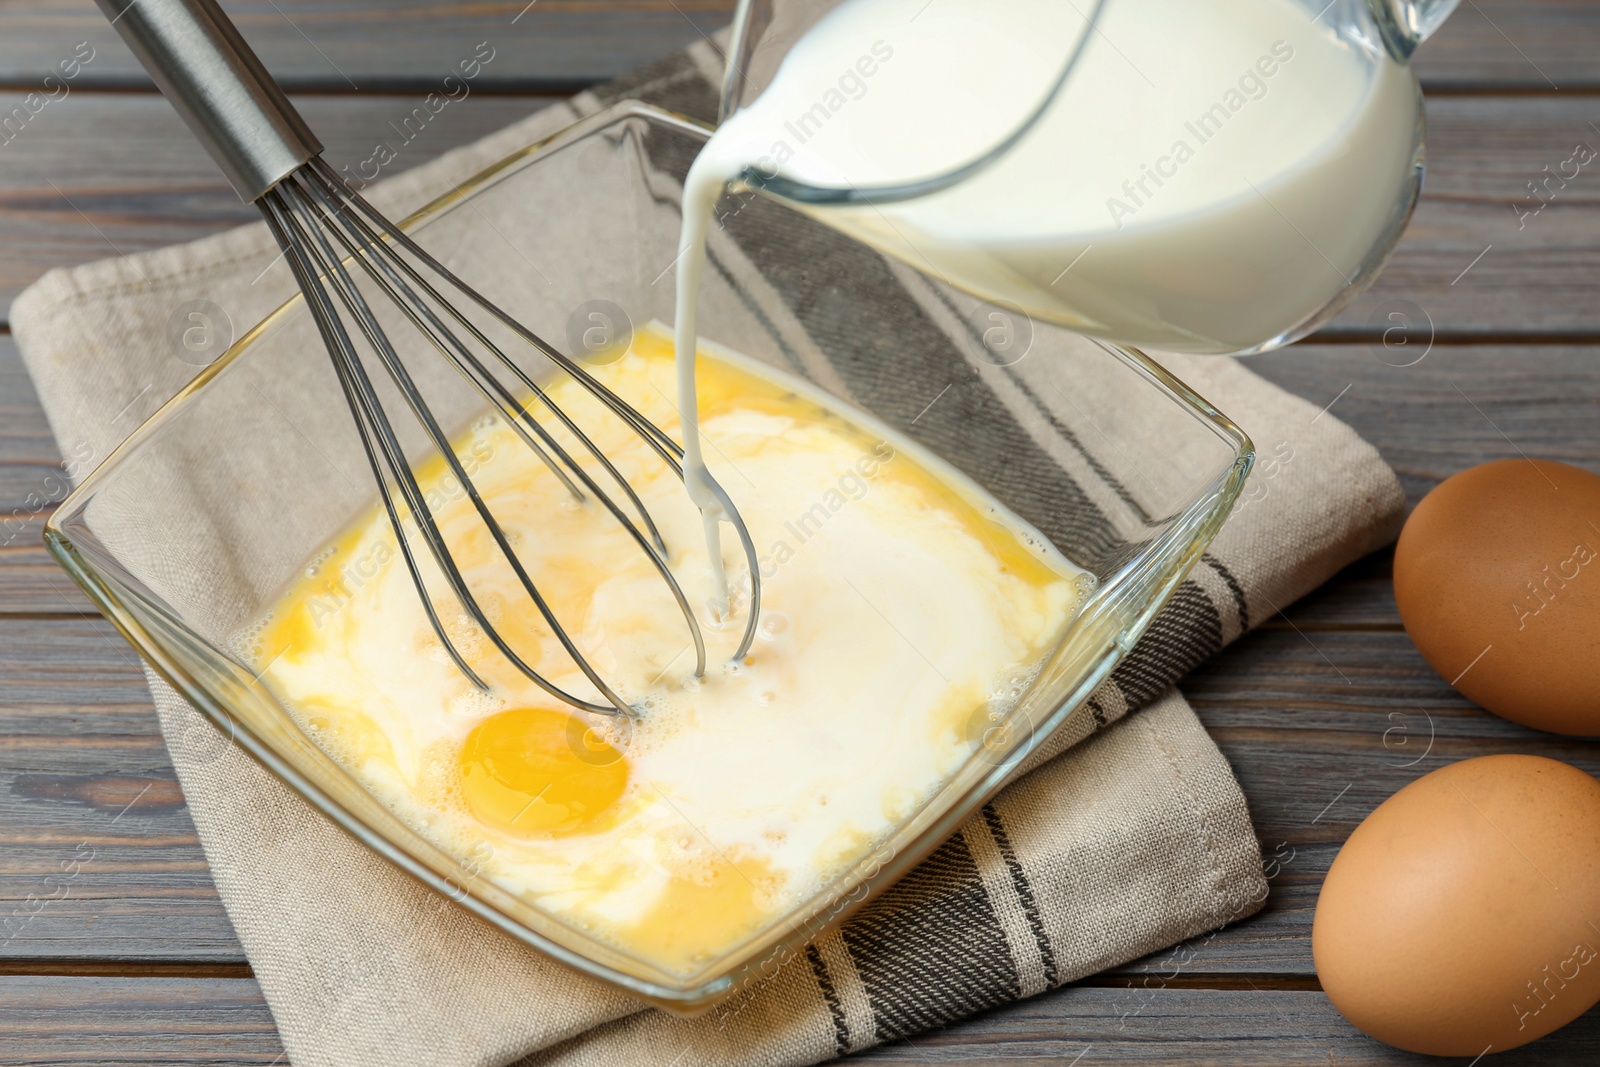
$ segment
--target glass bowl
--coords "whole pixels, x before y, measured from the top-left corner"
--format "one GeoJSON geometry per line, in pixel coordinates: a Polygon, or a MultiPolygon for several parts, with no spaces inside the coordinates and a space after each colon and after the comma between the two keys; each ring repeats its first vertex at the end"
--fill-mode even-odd
{"type": "MultiPolygon", "coordinates": [[[[1097,579],[1093,594],[1007,717],[974,732],[971,755],[895,829],[809,899],[741,943],[685,970],[667,970],[570,924],[476,873],[473,860],[448,853],[390,810],[313,741],[251,668],[239,642],[320,549],[377,499],[330,363],[298,297],[257,325],[140,428],[62,504],[45,531],[50,551],[153,667],[250,754],[368,847],[512,935],[571,965],[672,1011],[694,1012],[752,981],[916,864],[962,824],[1078,708],[1135,642],[1222,525],[1252,464],[1252,445],[1237,427],[1142,353],[1076,336],[926,278],[771,199],[732,191],[719,203],[701,312],[702,337],[814,383],[905,435],[976,480],[1097,579]]],[[[621,103],[509,157],[412,216],[405,224],[434,255],[541,335],[580,358],[614,345],[632,330],[671,319],[683,175],[709,132],[703,125],[639,103],[621,103]]],[[[465,427],[477,412],[469,396],[442,402],[441,421],[465,427]]]]}

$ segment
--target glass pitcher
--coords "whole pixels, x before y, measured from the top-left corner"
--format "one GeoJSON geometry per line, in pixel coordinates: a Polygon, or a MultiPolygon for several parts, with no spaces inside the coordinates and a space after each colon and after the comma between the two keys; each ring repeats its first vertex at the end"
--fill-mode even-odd
{"type": "Polygon", "coordinates": [[[719,141],[743,161],[738,184],[772,195],[916,268],[1000,305],[1107,340],[1175,351],[1246,354],[1286,345],[1327,321],[1373,280],[1392,251],[1416,201],[1424,166],[1422,94],[1408,61],[1413,51],[1453,10],[1458,0],[815,0],[741,0],[730,45],[719,141]]]}

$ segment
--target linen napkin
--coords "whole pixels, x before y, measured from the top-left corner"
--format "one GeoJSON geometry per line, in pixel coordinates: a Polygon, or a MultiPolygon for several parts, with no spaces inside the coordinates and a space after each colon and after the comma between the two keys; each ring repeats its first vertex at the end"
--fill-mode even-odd
{"type": "MultiPolygon", "coordinates": [[[[840,928],[822,936],[769,979],[696,1019],[673,1018],[561,966],[423,888],[351,840],[235,747],[220,744],[197,713],[153,674],[150,678],[161,725],[218,888],[295,1065],[416,1063],[492,1067],[523,1059],[530,1064],[808,1064],[919,1032],[1139,957],[1252,913],[1266,897],[1260,857],[1244,800],[1224,759],[1172,684],[1197,663],[1396,533],[1403,508],[1399,484],[1374,450],[1331,416],[1263,381],[1234,361],[1163,355],[1162,362],[1251,433],[1265,461],[1229,523],[1121,668],[994,801],[919,867],[840,928]]],[[[195,368],[176,358],[169,327],[176,311],[203,301],[242,327],[263,317],[292,290],[265,228],[251,225],[188,245],[48,274],[15,301],[12,327],[65,456],[101,456],[191,377],[195,368]]],[[[635,96],[688,115],[713,117],[722,57],[704,44],[366,190],[381,208],[397,215],[452,187],[492,162],[616,100],[635,96]]],[[[995,416],[1024,436],[1031,421],[1050,419],[1049,391],[1029,390],[1030,369],[1020,368],[994,396],[995,416]]],[[[883,283],[903,286],[926,313],[918,326],[931,344],[958,331],[920,276],[897,270],[883,283]]],[[[781,289],[782,263],[756,262],[781,289]]]]}

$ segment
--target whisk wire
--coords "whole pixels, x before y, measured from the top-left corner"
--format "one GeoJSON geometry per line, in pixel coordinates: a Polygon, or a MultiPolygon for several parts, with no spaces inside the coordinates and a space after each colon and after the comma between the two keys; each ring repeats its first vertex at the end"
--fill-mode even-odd
{"type": "MultiPolygon", "coordinates": [[[[291,242],[282,207],[269,194],[260,201],[269,226],[284,251],[329,354],[349,408],[356,417],[354,421],[389,520],[408,571],[432,627],[457,667],[480,689],[488,689],[487,684],[472,670],[446,633],[424,583],[392,495],[387,489],[386,465],[393,474],[414,516],[422,496],[404,463],[395,464],[393,441],[382,437],[379,422],[371,417],[369,398],[371,388],[359,363],[350,358],[350,344],[329,304],[329,298],[311,264],[304,259],[291,242]],[[372,439],[375,435],[380,437],[382,465],[372,439]]],[[[423,537],[450,585],[463,602],[468,595],[464,581],[447,554],[441,555],[430,534],[438,534],[423,522],[423,537]]]]}
{"type": "MultiPolygon", "coordinates": [[[[593,712],[635,714],[632,708],[600,675],[573,642],[526,571],[502,529],[483,500],[379,324],[313,217],[309,217],[311,207],[283,190],[275,190],[262,199],[269,201],[290,238],[296,259],[314,268],[307,272],[319,297],[316,304],[332,327],[323,335],[335,338],[329,352],[350,371],[362,401],[356,411],[358,422],[370,418],[383,444],[389,470],[401,487],[414,521],[460,603],[498,650],[531,680],[555,698],[593,712]],[[357,350],[337,313],[332,315],[324,277],[358,325],[432,443],[451,470],[523,588],[570,657],[610,704],[598,704],[565,691],[528,665],[495,628],[460,573],[365,372],[357,350]],[[324,254],[320,263],[313,252],[313,245],[324,254]]],[[[429,614],[437,635],[452,651],[452,658],[459,665],[463,658],[434,612],[429,614]]],[[[419,596],[428,601],[425,583],[413,572],[419,596]]],[[[387,495],[388,480],[375,470],[383,495],[387,495]]],[[[406,537],[403,525],[395,527],[397,540],[406,537]]]]}
{"type": "MultiPolygon", "coordinates": [[[[683,447],[587,372],[583,366],[549,344],[464,281],[453,274],[347,184],[320,156],[311,159],[303,170],[318,177],[327,189],[355,208],[385,240],[405,250],[499,322],[568,373],[579,384],[637,432],[682,479],[683,447]]],[[[712,478],[711,487],[741,543],[750,579],[750,609],[739,645],[731,659],[742,660],[752,645],[759,619],[761,580],[758,555],[752,538],[736,506],[721,485],[712,478]]],[[[500,363],[563,420],[567,418],[522,369],[492,345],[453,303],[442,299],[406,261],[397,255],[393,261],[411,278],[428,291],[445,311],[493,352],[500,363]]]]}
{"type": "MultiPolygon", "coordinates": [[[[363,215],[384,238],[405,250],[436,273],[449,279],[455,288],[565,371],[643,437],[664,461],[680,474],[684,449],[663,431],[590,375],[583,366],[545,341],[451,272],[373,207],[318,156],[309,162],[305,170],[320,177],[328,188],[334,189],[363,215]]],[[[481,333],[454,305],[442,300],[441,305],[464,327],[483,340],[481,333]]],[[[497,353],[505,366],[531,389],[538,388],[516,364],[497,353]]],[[[428,284],[402,260],[398,260],[402,268],[422,285],[428,284]]]]}
{"type": "MultiPolygon", "coordinates": [[[[524,406],[510,412],[496,402],[496,393],[509,404],[515,401],[466,346],[449,334],[437,317],[394,272],[387,262],[371,254],[377,238],[362,227],[354,239],[333,225],[329,217],[330,230],[367,273],[399,306],[442,355],[517,427],[525,420],[618,521],[649,559],[673,595],[689,629],[696,654],[696,675],[703,673],[705,665],[704,639],[687,597],[664,558],[665,545],[641,500],[607,457],[565,412],[545,398],[545,404],[557,413],[563,423],[607,469],[637,507],[649,530],[649,539],[592,477],[551,437],[524,406]],[[492,392],[462,365],[464,361],[492,383],[492,392]]],[[[340,205],[318,189],[324,212],[337,214],[341,222],[345,219],[340,205]]],[[[381,334],[362,300],[361,320],[381,339],[381,334]]],[[[483,345],[500,354],[494,345],[483,337],[483,345]]],[[[374,345],[387,348],[387,341],[373,338],[374,345]]],[[[431,418],[417,410],[418,417],[432,425],[431,418]]],[[[429,294],[439,301],[437,291],[427,285],[429,294]]],[[[524,575],[519,563],[513,562],[519,576],[524,575]]],[[[523,434],[524,440],[537,451],[538,447],[523,434]]],[[[485,514],[486,524],[494,521],[485,514]]]]}
{"type": "MultiPolygon", "coordinates": [[[[484,397],[494,404],[531,447],[540,448],[527,438],[529,429],[598,495],[605,496],[565,450],[465,344],[454,338],[429,305],[417,297],[384,258],[366,255],[365,250],[381,244],[383,237],[352,216],[336,198],[336,192],[314,182],[311,187],[330,216],[329,221],[348,227],[353,238],[337,228],[333,231],[353,256],[360,252],[360,262],[377,284],[384,289],[429,340],[484,397]]],[[[665,553],[665,544],[652,518],[633,488],[578,424],[548,398],[543,389],[510,360],[477,326],[458,312],[426,279],[398,259],[401,270],[505,366],[512,370],[526,387],[584,447],[624,492],[644,523],[658,552],[665,553]]],[[[559,468],[558,474],[579,500],[584,496],[559,468]]],[[[614,510],[617,520],[631,525],[631,520],[614,510]]]]}
{"type": "MultiPolygon", "coordinates": [[[[361,198],[317,156],[258,200],[279,245],[284,249],[333,363],[409,574],[434,632],[457,667],[476,687],[487,689],[440,618],[411,539],[418,536],[467,617],[518,670],[550,695],[584,710],[608,714],[638,714],[583,654],[538,588],[482,496],[347,266],[352,262],[537,455],[581,505],[590,494],[621,525],[667,585],[690,632],[697,677],[705,672],[706,652],[703,634],[686,595],[667,562],[661,533],[632,485],[576,419],[550,397],[545,386],[505,353],[419,266],[465,297],[569,376],[646,443],[681,481],[683,448],[585,370],[450,272],[361,198]],[[364,359],[340,312],[341,306],[384,369],[557,641],[604,700],[604,704],[570,693],[528,665],[493,625],[457,564],[365,368],[364,359]],[[533,403],[550,413],[624,494],[637,522],[533,413],[533,403]],[[488,363],[506,370],[530,399],[522,403],[488,363]],[[455,334],[446,320],[452,320],[467,337],[455,334]]],[[[750,533],[720,485],[712,484],[740,538],[750,573],[750,612],[734,660],[748,655],[759,612],[759,566],[750,533]]]]}

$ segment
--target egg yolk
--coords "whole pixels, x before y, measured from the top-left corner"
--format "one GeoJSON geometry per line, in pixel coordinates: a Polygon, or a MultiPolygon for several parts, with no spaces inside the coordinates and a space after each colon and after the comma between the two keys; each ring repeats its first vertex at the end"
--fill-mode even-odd
{"type": "Polygon", "coordinates": [[[486,825],[519,837],[566,836],[598,830],[627,786],[629,767],[619,751],[594,732],[582,718],[566,712],[542,708],[519,708],[493,714],[468,733],[458,761],[465,799],[474,816],[486,825]]]}
{"type": "Polygon", "coordinates": [[[759,932],[771,919],[782,880],[763,860],[740,854],[719,854],[705,868],[671,878],[647,914],[627,931],[626,944],[656,959],[705,959],[709,946],[723,946],[759,932]]]}

